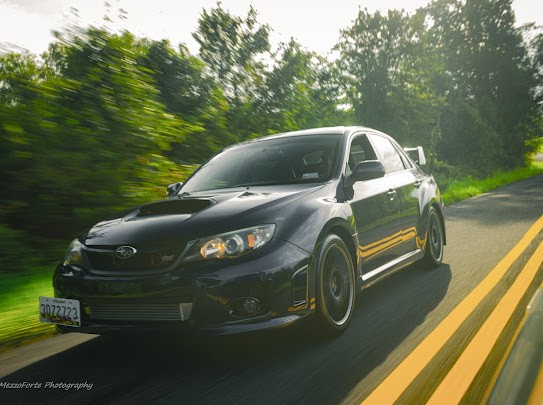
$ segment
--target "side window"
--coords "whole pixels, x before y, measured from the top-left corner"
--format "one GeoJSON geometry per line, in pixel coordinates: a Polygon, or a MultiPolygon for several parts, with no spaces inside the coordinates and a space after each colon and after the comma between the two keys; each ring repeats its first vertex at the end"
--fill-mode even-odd
{"type": "Polygon", "coordinates": [[[387,138],[377,135],[370,135],[372,141],[375,146],[378,155],[385,168],[387,174],[396,172],[404,170],[405,168],[403,161],[398,152],[387,138]]]}
{"type": "Polygon", "coordinates": [[[400,150],[398,152],[403,162],[405,168],[409,169],[413,167],[413,165],[405,153],[401,153],[403,152],[400,150]]]}
{"type": "Polygon", "coordinates": [[[404,166],[406,169],[410,169],[414,167],[413,163],[410,159],[408,155],[401,147],[397,142],[393,141],[391,141],[394,147],[398,154],[399,154],[404,166]]]}
{"type": "Polygon", "coordinates": [[[348,163],[348,167],[352,172],[356,165],[362,161],[369,160],[373,160],[377,159],[376,155],[370,142],[365,134],[358,136],[354,138],[351,144],[349,155],[348,163]]]}

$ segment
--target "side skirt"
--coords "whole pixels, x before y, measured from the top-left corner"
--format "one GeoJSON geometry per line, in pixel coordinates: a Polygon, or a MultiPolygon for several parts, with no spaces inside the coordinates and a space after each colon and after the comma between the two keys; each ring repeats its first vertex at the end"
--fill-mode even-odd
{"type": "Polygon", "coordinates": [[[366,274],[364,274],[360,277],[361,285],[361,290],[379,281],[384,278],[409,265],[423,258],[425,252],[421,249],[417,249],[393,260],[374,270],[366,274]]]}

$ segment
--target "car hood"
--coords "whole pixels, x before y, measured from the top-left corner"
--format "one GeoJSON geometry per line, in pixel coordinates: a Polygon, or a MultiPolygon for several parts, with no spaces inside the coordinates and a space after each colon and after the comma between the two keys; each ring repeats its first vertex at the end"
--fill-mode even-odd
{"type": "Polygon", "coordinates": [[[116,218],[98,223],[79,238],[87,246],[138,245],[184,243],[201,237],[267,223],[274,212],[322,188],[323,184],[309,185],[262,186],[258,187],[217,190],[195,193],[188,196],[180,196],[139,206],[116,218]]]}

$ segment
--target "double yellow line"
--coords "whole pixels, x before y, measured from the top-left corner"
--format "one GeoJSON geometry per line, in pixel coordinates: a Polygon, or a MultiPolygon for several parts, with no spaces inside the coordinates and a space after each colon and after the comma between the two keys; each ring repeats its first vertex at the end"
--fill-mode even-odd
{"type": "MultiPolygon", "coordinates": [[[[361,404],[390,404],[394,403],[444,346],[463,323],[498,283],[514,263],[543,229],[543,215],[528,231],[520,241],[498,264],[476,288],[423,340],[361,404]]],[[[459,403],[479,371],[507,322],[536,275],[543,261],[543,243],[538,247],[513,284],[501,300],[435,391],[428,404],[440,404],[459,403]]]]}

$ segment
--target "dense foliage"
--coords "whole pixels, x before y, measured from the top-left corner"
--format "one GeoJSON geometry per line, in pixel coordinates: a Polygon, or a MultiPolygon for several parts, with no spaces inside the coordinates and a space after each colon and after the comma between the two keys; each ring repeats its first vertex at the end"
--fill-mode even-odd
{"type": "Polygon", "coordinates": [[[33,234],[33,243],[44,243],[45,238],[67,238],[113,210],[163,195],[164,186],[187,176],[193,167],[226,145],[270,133],[322,126],[361,124],[381,129],[407,145],[425,145],[433,170],[447,176],[483,176],[496,170],[522,166],[542,135],[543,36],[533,27],[516,27],[510,0],[436,0],[411,15],[403,11],[389,11],[386,15],[361,9],[351,25],[341,32],[331,60],[308,51],[293,40],[272,49],[269,40],[270,26],[259,24],[257,12],[252,7],[245,17],[234,16],[220,6],[202,12],[194,37],[201,50],[193,56],[183,44],[176,47],[166,41],[153,41],[94,27],[66,30],[41,58],[25,52],[0,53],[0,225],[0,237],[15,247],[2,253],[4,260],[33,234]]]}

